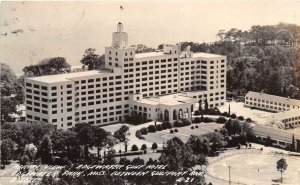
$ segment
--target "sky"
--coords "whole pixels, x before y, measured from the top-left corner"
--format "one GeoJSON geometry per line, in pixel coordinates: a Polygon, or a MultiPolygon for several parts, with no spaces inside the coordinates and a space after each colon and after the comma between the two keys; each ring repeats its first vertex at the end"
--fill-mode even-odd
{"type": "Polygon", "coordinates": [[[201,42],[212,42],[216,40],[216,35],[220,29],[228,30],[234,28],[245,30],[250,29],[252,25],[274,25],[280,22],[291,23],[300,25],[300,0],[226,0],[173,1],[169,0],[161,1],[155,1],[92,1],[88,2],[76,1],[53,2],[49,1],[20,2],[8,2],[0,1],[0,61],[10,65],[16,74],[20,74],[25,66],[35,64],[46,58],[55,57],[65,57],[68,63],[72,65],[80,65],[80,60],[86,48],[95,48],[98,54],[103,54],[105,47],[111,45],[112,32],[116,31],[118,22],[123,22],[124,30],[129,36],[129,44],[144,44],[150,47],[157,47],[160,43],[173,44],[184,41],[201,42]],[[120,5],[124,7],[120,12],[120,5]]]}

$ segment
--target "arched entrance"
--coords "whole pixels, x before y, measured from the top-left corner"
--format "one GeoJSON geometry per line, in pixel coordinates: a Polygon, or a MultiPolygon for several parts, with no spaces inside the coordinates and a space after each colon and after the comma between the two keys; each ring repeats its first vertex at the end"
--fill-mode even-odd
{"type": "Polygon", "coordinates": [[[165,121],[169,121],[169,111],[166,109],[165,108],[164,115],[164,119],[165,121]]]}
{"type": "Polygon", "coordinates": [[[174,110],[173,113],[173,120],[177,120],[177,110],[174,110]]]}

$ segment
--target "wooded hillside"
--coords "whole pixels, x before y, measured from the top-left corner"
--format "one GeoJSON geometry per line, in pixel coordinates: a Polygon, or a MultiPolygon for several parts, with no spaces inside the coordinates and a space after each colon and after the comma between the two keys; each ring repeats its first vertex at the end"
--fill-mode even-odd
{"type": "Polygon", "coordinates": [[[293,98],[300,98],[300,94],[299,90],[300,86],[300,26],[281,23],[273,26],[254,26],[249,30],[243,31],[234,28],[228,31],[220,30],[217,36],[219,40],[214,43],[203,43],[201,44],[189,42],[182,42],[181,47],[182,49],[189,45],[191,46],[191,50],[195,52],[206,52],[226,55],[228,60],[227,83],[228,90],[237,95],[243,95],[250,90],[255,91],[262,91],[266,93],[288,97],[289,96],[293,98]]]}

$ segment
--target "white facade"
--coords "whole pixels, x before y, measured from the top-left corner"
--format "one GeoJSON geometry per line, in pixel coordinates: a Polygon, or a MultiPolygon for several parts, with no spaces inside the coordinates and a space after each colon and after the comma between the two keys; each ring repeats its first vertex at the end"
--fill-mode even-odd
{"type": "Polygon", "coordinates": [[[272,95],[268,94],[249,91],[246,95],[245,98],[245,103],[244,105],[248,107],[252,107],[266,110],[271,111],[277,112],[267,118],[267,122],[265,123],[269,126],[272,126],[277,127],[283,129],[285,129],[289,127],[295,127],[300,126],[300,100],[293,99],[272,95]]]}
{"type": "Polygon", "coordinates": [[[267,124],[270,126],[276,126],[282,129],[285,129],[291,127],[296,127],[300,126],[300,110],[298,109],[291,109],[291,110],[275,113],[267,118],[267,124]]]}
{"type": "Polygon", "coordinates": [[[300,109],[300,100],[292,99],[278,96],[262,93],[254,92],[250,91],[246,94],[245,99],[245,106],[258,108],[277,112],[281,111],[285,111],[293,109],[300,109]]]}
{"type": "Polygon", "coordinates": [[[197,102],[194,98],[189,97],[183,93],[177,93],[175,94],[164,95],[156,97],[144,98],[140,95],[142,94],[132,95],[130,98],[131,112],[131,116],[140,119],[141,122],[145,122],[148,120],[153,120],[168,121],[172,123],[177,120],[182,119],[187,119],[191,120],[194,109],[197,102]]]}
{"type": "Polygon", "coordinates": [[[183,93],[187,96],[196,99],[207,99],[210,107],[216,107],[224,104],[226,99],[226,56],[204,53],[192,53],[188,47],[181,52],[180,46],[176,45],[165,45],[163,51],[152,52],[148,53],[135,53],[135,48],[128,47],[128,37],[127,33],[123,32],[123,26],[119,22],[117,32],[114,32],[111,46],[105,48],[105,66],[106,70],[80,72],[46,76],[30,78],[26,79],[26,93],[27,121],[43,121],[51,123],[60,128],[66,129],[71,127],[78,123],[86,122],[91,124],[102,125],[124,121],[125,117],[130,115],[130,95],[137,94],[144,98],[177,93],[183,93]]]}

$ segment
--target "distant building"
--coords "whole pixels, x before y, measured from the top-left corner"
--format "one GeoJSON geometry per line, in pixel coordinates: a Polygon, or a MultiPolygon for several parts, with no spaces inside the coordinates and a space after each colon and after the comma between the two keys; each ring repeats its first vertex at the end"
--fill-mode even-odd
{"type": "Polygon", "coordinates": [[[272,141],[273,145],[273,146],[277,146],[286,149],[290,149],[292,145],[293,141],[293,136],[294,134],[294,139],[295,147],[294,145],[295,150],[300,152],[300,135],[298,134],[292,133],[294,132],[279,129],[266,126],[257,124],[258,125],[253,126],[253,132],[257,139],[263,142],[266,142],[268,137],[270,137],[272,141]]]}
{"type": "Polygon", "coordinates": [[[250,91],[246,94],[245,99],[245,106],[250,107],[267,110],[270,111],[278,112],[281,111],[285,111],[293,109],[300,109],[300,100],[293,99],[289,98],[272,95],[268,94],[250,91]]]}
{"type": "Polygon", "coordinates": [[[281,112],[275,113],[267,118],[267,124],[270,126],[276,126],[282,129],[284,129],[292,127],[296,127],[300,126],[300,110],[298,109],[294,109],[290,110],[281,112]]]}
{"type": "MultiPolygon", "coordinates": [[[[135,110],[135,106],[140,110],[140,104],[143,111],[140,111],[149,119],[156,119],[159,112],[153,112],[152,105],[156,96],[163,101],[165,99],[162,95],[182,93],[189,97],[197,99],[207,99],[210,107],[217,107],[225,104],[226,96],[226,56],[204,53],[193,53],[188,46],[182,52],[179,45],[164,45],[163,49],[155,52],[143,53],[135,53],[135,47],[128,47],[128,34],[123,31],[123,26],[120,22],[117,26],[117,31],[113,33],[111,46],[105,48],[105,70],[96,70],[70,73],[29,78],[25,79],[26,95],[26,121],[42,121],[50,123],[59,128],[67,129],[78,123],[86,122],[95,125],[103,125],[120,122],[124,121],[126,117],[131,115],[131,110],[135,110]],[[139,96],[140,100],[131,101],[139,96]],[[147,107],[147,111],[143,110],[147,107]]],[[[161,102],[156,108],[163,112],[166,109],[171,110],[175,109],[179,111],[176,107],[179,100],[181,96],[180,94],[177,99],[169,99],[176,102],[172,106],[171,102],[161,102]]],[[[191,103],[187,103],[188,112],[191,113],[191,103]]]]}
{"type": "Polygon", "coordinates": [[[245,99],[245,103],[244,105],[248,107],[261,109],[270,111],[277,112],[267,118],[267,120],[266,124],[270,126],[275,126],[282,129],[286,129],[287,128],[300,126],[300,100],[271,95],[269,94],[254,92],[250,91],[246,94],[245,99]]]}

